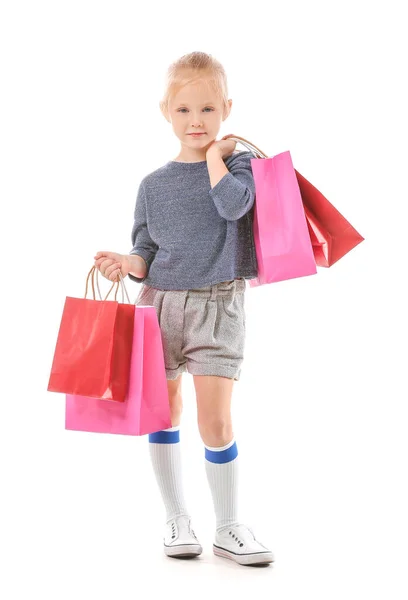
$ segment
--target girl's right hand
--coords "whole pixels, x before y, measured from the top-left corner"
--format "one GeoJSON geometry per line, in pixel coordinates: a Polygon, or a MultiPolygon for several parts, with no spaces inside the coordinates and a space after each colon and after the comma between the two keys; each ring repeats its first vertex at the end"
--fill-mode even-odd
{"type": "Polygon", "coordinates": [[[94,265],[98,268],[102,275],[109,280],[114,282],[119,280],[119,271],[124,278],[129,273],[131,266],[127,255],[123,255],[118,253],[104,251],[96,252],[95,258],[94,256],[95,261],[94,265]]]}

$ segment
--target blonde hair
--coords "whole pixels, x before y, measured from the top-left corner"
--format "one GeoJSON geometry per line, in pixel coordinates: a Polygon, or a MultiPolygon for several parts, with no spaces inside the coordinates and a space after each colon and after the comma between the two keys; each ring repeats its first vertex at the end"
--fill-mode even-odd
{"type": "Polygon", "coordinates": [[[167,71],[165,92],[162,99],[159,104],[163,115],[168,119],[169,109],[169,103],[172,97],[183,87],[187,84],[198,81],[202,81],[207,84],[214,91],[221,102],[224,110],[228,109],[228,94],[227,79],[225,71],[220,62],[211,55],[203,52],[196,51],[182,56],[171,64],[167,71]]]}

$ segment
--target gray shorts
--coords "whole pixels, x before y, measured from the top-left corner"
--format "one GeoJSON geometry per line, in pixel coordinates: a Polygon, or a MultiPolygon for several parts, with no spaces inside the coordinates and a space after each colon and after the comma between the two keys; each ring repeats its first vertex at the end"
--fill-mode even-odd
{"type": "Polygon", "coordinates": [[[244,356],[245,332],[245,311],[244,302],[246,286],[245,279],[241,278],[198,289],[186,290],[162,290],[143,284],[135,303],[139,306],[155,306],[161,331],[167,380],[173,380],[186,371],[193,375],[216,375],[239,380],[244,356]]]}

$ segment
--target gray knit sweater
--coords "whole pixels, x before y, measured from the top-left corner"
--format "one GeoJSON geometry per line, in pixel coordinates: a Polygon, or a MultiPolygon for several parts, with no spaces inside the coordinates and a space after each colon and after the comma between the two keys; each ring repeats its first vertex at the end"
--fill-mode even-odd
{"type": "Polygon", "coordinates": [[[138,189],[131,239],[133,246],[129,254],[136,254],[145,259],[148,269],[145,279],[128,275],[133,280],[163,290],[179,290],[196,289],[237,278],[254,279],[257,275],[257,263],[253,235],[253,220],[255,189],[250,159],[255,157],[248,151],[240,151],[223,159],[229,171],[212,189],[206,160],[194,163],[170,161],[143,178],[138,189]]]}

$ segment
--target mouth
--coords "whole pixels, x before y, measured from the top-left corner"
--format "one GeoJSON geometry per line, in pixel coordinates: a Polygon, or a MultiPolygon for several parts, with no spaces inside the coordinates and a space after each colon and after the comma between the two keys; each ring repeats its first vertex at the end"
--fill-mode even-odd
{"type": "Polygon", "coordinates": [[[201,133],[190,133],[187,135],[197,136],[197,137],[202,135],[206,135],[205,134],[204,132],[199,132],[201,133]]]}

